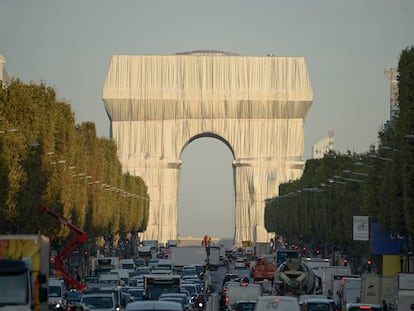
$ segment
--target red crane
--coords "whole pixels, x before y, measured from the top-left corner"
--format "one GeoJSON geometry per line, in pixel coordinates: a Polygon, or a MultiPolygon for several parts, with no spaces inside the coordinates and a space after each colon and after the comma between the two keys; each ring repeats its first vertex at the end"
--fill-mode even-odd
{"type": "Polygon", "coordinates": [[[81,291],[86,288],[86,285],[79,282],[76,277],[72,275],[64,261],[76,250],[78,250],[81,244],[85,243],[88,239],[88,235],[82,230],[70,222],[65,218],[57,213],[53,211],[48,207],[44,205],[39,205],[38,208],[44,212],[54,217],[76,234],[75,240],[73,240],[58,253],[55,258],[55,266],[58,271],[62,274],[64,280],[70,287],[81,291]]]}

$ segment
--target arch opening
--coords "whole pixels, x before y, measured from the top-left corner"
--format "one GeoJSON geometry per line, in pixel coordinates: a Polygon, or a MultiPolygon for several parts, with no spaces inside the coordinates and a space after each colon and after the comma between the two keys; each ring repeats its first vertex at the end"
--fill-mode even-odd
{"type": "Polygon", "coordinates": [[[183,147],[181,154],[182,165],[180,175],[180,182],[178,198],[178,234],[179,238],[186,237],[201,237],[207,234],[214,237],[233,242],[235,231],[235,194],[232,162],[234,158],[231,148],[227,142],[219,136],[208,133],[195,136],[183,147]]]}

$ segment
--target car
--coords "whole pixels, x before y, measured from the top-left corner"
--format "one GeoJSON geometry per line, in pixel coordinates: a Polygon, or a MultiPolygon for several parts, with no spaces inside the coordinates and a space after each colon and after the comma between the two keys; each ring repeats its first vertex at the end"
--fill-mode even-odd
{"type": "Polygon", "coordinates": [[[137,258],[135,261],[135,265],[138,267],[143,266],[147,265],[146,264],[145,260],[141,258],[137,258]]]}
{"type": "Polygon", "coordinates": [[[91,293],[83,294],[80,303],[87,307],[89,310],[96,311],[118,311],[119,307],[116,303],[115,298],[113,293],[109,292],[94,292],[96,293],[91,293]]]}
{"type": "Polygon", "coordinates": [[[252,300],[246,299],[244,300],[238,300],[235,305],[235,307],[231,310],[238,311],[254,311],[255,306],[256,304],[256,300],[252,300]]]}
{"type": "Polygon", "coordinates": [[[192,264],[192,266],[194,266],[196,270],[196,272],[198,276],[200,279],[201,280],[205,279],[204,278],[205,269],[204,265],[200,264],[192,264]]]}
{"type": "Polygon", "coordinates": [[[143,300],[144,288],[142,287],[131,287],[133,288],[129,288],[127,292],[128,293],[135,298],[136,301],[143,300]]]}
{"type": "Polygon", "coordinates": [[[300,303],[301,307],[301,311],[335,311],[336,309],[334,300],[325,298],[309,298],[311,299],[306,299],[301,302],[303,303],[300,303]]]}
{"type": "Polygon", "coordinates": [[[82,294],[83,293],[75,289],[70,289],[72,290],[67,291],[64,295],[66,306],[66,307],[70,307],[73,305],[75,305],[81,301],[82,294]]]}
{"type": "Polygon", "coordinates": [[[231,273],[226,273],[223,279],[222,285],[223,285],[227,282],[232,281],[240,281],[240,279],[239,275],[231,273]]]}
{"type": "Polygon", "coordinates": [[[85,284],[86,284],[88,288],[98,287],[98,284],[99,280],[98,276],[86,276],[85,279],[85,284]]]}
{"type": "Polygon", "coordinates": [[[156,267],[158,263],[159,259],[160,258],[152,258],[148,263],[148,267],[152,269],[156,267]]]}
{"type": "Polygon", "coordinates": [[[146,266],[141,266],[143,267],[138,267],[136,270],[135,275],[143,275],[150,274],[151,272],[151,268],[150,268],[146,266]]]}
{"type": "Polygon", "coordinates": [[[327,299],[328,297],[324,295],[318,294],[302,294],[304,295],[300,295],[298,299],[300,306],[305,300],[312,299],[327,299]]]}
{"type": "Polygon", "coordinates": [[[163,301],[175,301],[181,303],[184,310],[189,310],[190,308],[190,302],[187,297],[186,294],[182,293],[163,293],[165,294],[161,294],[158,300],[163,301]]]}
{"type": "Polygon", "coordinates": [[[380,311],[382,310],[382,306],[378,304],[374,304],[358,303],[349,303],[351,304],[347,304],[346,309],[348,311],[380,311]]]}
{"type": "Polygon", "coordinates": [[[65,308],[65,301],[64,297],[66,292],[66,286],[63,279],[55,278],[49,278],[49,284],[48,282],[49,288],[48,296],[49,304],[49,310],[64,310],[65,308]]]}
{"type": "Polygon", "coordinates": [[[171,301],[148,300],[147,300],[145,301],[138,301],[130,303],[126,306],[125,311],[151,311],[155,310],[162,311],[183,311],[182,305],[180,303],[171,301]]]}
{"type": "Polygon", "coordinates": [[[298,301],[296,297],[288,296],[259,296],[257,302],[255,306],[255,311],[273,311],[271,310],[278,311],[300,311],[299,305],[298,301]]]}

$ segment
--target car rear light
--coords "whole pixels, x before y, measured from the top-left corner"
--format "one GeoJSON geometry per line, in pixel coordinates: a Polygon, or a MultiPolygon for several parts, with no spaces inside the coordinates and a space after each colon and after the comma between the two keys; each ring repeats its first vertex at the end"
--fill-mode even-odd
{"type": "Polygon", "coordinates": [[[280,298],[275,298],[274,297],[273,302],[280,302],[280,298]]]}
{"type": "Polygon", "coordinates": [[[360,306],[360,309],[365,310],[371,309],[373,307],[369,306],[360,306]]]}

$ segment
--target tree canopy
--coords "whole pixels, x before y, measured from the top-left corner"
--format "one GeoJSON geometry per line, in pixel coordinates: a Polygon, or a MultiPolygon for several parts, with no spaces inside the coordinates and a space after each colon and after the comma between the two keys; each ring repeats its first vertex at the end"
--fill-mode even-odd
{"type": "Polygon", "coordinates": [[[144,231],[147,225],[149,210],[149,198],[146,185],[141,178],[123,173],[122,168],[117,156],[117,148],[114,142],[108,139],[97,137],[94,123],[88,122],[75,124],[74,114],[69,104],[57,99],[55,90],[43,84],[26,84],[18,80],[14,80],[0,89],[0,225],[2,233],[41,233],[56,239],[63,239],[69,234],[69,230],[53,218],[37,210],[38,205],[46,205],[88,233],[92,238],[109,233],[119,233],[135,231],[144,231]]]}
{"type": "Polygon", "coordinates": [[[414,237],[414,48],[410,47],[401,52],[398,68],[398,81],[399,91],[398,95],[399,113],[395,121],[384,124],[378,135],[378,146],[370,146],[368,151],[362,154],[330,152],[321,159],[313,159],[306,162],[304,173],[300,179],[280,185],[278,196],[267,200],[265,211],[265,225],[267,230],[281,236],[289,237],[297,241],[327,245],[344,250],[355,247],[352,234],[353,216],[368,216],[387,231],[410,238],[414,237]]]}

